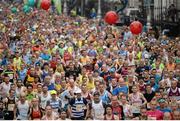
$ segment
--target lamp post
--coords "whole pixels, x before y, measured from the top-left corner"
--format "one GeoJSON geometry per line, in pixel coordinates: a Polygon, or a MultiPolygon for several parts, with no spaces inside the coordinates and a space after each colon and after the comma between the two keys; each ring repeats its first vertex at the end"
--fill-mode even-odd
{"type": "Polygon", "coordinates": [[[148,2],[148,9],[147,22],[147,29],[149,30],[151,26],[151,5],[150,7],[151,3],[151,0],[147,0],[148,2]]]}
{"type": "Polygon", "coordinates": [[[84,14],[84,0],[81,0],[81,16],[85,15],[84,14]]]}
{"type": "Polygon", "coordinates": [[[101,8],[101,0],[98,0],[98,7],[97,18],[100,19],[101,19],[102,15],[101,8]]]}
{"type": "Polygon", "coordinates": [[[64,0],[63,11],[64,15],[67,15],[67,0],[64,0]]]}

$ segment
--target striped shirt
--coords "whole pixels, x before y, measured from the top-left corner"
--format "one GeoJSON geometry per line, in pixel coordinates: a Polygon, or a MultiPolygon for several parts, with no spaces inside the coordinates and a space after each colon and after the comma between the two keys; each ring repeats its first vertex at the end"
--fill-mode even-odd
{"type": "Polygon", "coordinates": [[[59,112],[61,108],[62,104],[60,99],[58,97],[56,100],[50,99],[47,103],[47,105],[50,105],[55,112],[59,112]]]}
{"type": "Polygon", "coordinates": [[[79,118],[84,117],[85,113],[85,109],[87,104],[87,100],[84,98],[79,99],[81,100],[76,99],[72,99],[70,102],[72,114],[73,119],[74,118],[79,118]]]}

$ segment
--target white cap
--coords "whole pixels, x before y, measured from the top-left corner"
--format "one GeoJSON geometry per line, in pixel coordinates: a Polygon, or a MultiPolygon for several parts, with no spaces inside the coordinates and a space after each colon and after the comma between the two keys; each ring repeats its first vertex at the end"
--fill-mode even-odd
{"type": "Polygon", "coordinates": [[[81,93],[82,92],[81,89],[77,89],[76,91],[75,89],[75,93],[81,93]]]}
{"type": "Polygon", "coordinates": [[[144,54],[144,58],[148,59],[149,57],[149,55],[148,54],[144,54]]]}
{"type": "Polygon", "coordinates": [[[104,46],[103,45],[103,49],[106,49],[108,47],[104,46]]]}

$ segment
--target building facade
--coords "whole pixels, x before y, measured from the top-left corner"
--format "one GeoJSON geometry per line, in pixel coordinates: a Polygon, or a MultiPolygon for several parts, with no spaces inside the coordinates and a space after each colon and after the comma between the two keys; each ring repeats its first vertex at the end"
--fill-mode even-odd
{"type": "Polygon", "coordinates": [[[128,3],[128,7],[131,8],[139,8],[139,7],[141,4],[141,0],[129,0],[128,3]]]}
{"type": "Polygon", "coordinates": [[[157,19],[164,20],[169,20],[167,19],[171,20],[170,19],[169,17],[173,15],[171,14],[176,14],[172,12],[170,12],[170,10],[172,5],[174,5],[174,7],[177,11],[176,15],[174,15],[175,17],[175,21],[178,21],[179,17],[179,13],[178,10],[180,7],[180,1],[178,0],[154,0],[154,16],[153,16],[157,21],[157,19]],[[158,17],[160,16],[161,18],[158,17]],[[171,15],[169,15],[170,13],[171,15]]]}
{"type": "Polygon", "coordinates": [[[138,18],[143,24],[147,24],[149,21],[153,26],[157,26],[162,29],[163,29],[167,28],[171,30],[172,33],[176,36],[176,35],[180,35],[180,0],[129,0],[129,2],[128,7],[130,8],[134,7],[135,8],[139,8],[140,10],[141,16],[138,16],[138,18]],[[175,30],[176,29],[178,30],[175,30]]]}

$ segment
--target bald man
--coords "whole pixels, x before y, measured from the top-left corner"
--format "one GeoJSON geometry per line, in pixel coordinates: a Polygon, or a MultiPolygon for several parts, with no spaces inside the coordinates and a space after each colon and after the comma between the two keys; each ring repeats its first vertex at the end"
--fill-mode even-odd
{"type": "Polygon", "coordinates": [[[165,112],[163,118],[163,120],[172,120],[172,117],[170,112],[165,112]]]}
{"type": "Polygon", "coordinates": [[[180,112],[177,110],[172,113],[173,120],[180,120],[180,112]]]}
{"type": "Polygon", "coordinates": [[[169,97],[172,97],[176,99],[177,100],[179,100],[180,98],[180,88],[178,88],[177,83],[178,81],[175,79],[171,81],[171,86],[167,91],[169,97]]]}

